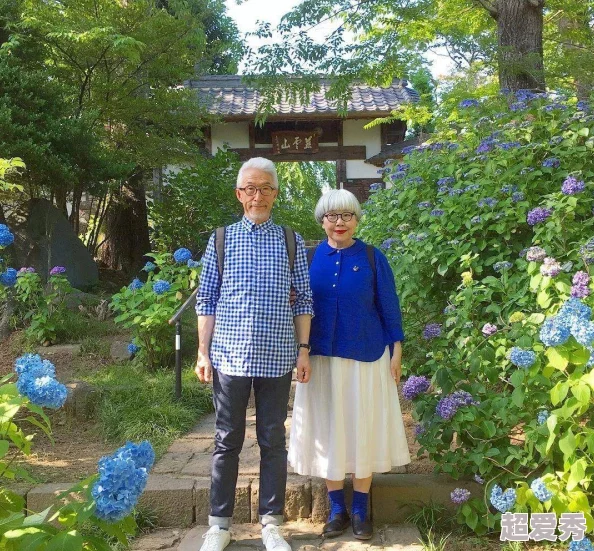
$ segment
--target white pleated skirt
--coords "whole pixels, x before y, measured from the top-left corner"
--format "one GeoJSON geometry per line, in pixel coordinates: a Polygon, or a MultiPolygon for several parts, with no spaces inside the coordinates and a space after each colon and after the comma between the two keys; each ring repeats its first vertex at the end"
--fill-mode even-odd
{"type": "Polygon", "coordinates": [[[288,460],[295,471],[300,475],[320,477],[331,480],[342,480],[347,473],[354,473],[356,478],[366,478],[377,472],[388,472],[394,467],[411,463],[396,385],[391,376],[389,350],[387,346],[383,356],[375,362],[364,362],[336,357],[311,356],[312,376],[307,384],[297,384],[291,427],[288,460]]]}

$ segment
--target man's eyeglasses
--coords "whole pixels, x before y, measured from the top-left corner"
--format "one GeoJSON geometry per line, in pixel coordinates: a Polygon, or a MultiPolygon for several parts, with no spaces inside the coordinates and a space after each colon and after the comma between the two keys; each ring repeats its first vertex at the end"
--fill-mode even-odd
{"type": "Polygon", "coordinates": [[[270,196],[275,190],[275,188],[268,186],[257,187],[252,185],[247,186],[242,188],[236,188],[242,191],[248,196],[255,196],[258,191],[264,196],[270,196]]]}
{"type": "Polygon", "coordinates": [[[342,213],[327,213],[323,216],[326,217],[328,221],[333,223],[337,221],[339,217],[345,222],[349,222],[355,215],[355,213],[351,212],[344,212],[342,213]]]}

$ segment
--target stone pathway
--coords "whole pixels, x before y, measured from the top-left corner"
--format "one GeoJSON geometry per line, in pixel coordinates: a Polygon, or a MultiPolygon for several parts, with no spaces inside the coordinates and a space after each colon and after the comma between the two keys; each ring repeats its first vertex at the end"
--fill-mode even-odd
{"type": "MultiPolygon", "coordinates": [[[[314,524],[307,521],[288,522],[283,527],[284,535],[290,543],[293,551],[381,551],[422,551],[423,548],[419,541],[420,535],[416,527],[407,524],[399,525],[386,525],[375,529],[373,539],[365,542],[355,540],[348,529],[342,537],[324,540],[320,536],[323,524],[314,524]]],[[[137,539],[132,546],[132,551],[198,551],[203,541],[202,537],[208,528],[207,526],[197,526],[190,530],[162,530],[137,539]]],[[[241,524],[233,526],[231,531],[232,541],[227,550],[232,551],[254,551],[264,549],[261,539],[260,527],[256,524],[241,524]]]]}

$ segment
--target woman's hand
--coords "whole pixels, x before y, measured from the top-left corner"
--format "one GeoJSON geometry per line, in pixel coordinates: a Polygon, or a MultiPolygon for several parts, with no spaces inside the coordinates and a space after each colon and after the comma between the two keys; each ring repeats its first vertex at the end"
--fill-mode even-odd
{"type": "Polygon", "coordinates": [[[402,350],[401,341],[394,342],[394,349],[390,364],[391,375],[394,380],[396,384],[399,384],[401,378],[401,374],[402,369],[401,364],[402,354],[402,350]]]}

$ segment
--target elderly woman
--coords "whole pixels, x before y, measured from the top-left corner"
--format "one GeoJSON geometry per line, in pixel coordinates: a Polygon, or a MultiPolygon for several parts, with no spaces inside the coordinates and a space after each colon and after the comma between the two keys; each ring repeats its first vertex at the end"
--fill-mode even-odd
{"type": "Polygon", "coordinates": [[[401,373],[401,342],[404,338],[399,304],[392,272],[384,255],[378,250],[355,238],[354,234],[361,215],[361,207],[355,196],[347,190],[332,190],[321,197],[315,210],[315,216],[326,232],[327,239],[310,252],[310,277],[315,313],[311,327],[311,377],[308,384],[298,385],[295,398],[288,460],[298,474],[326,478],[331,513],[323,531],[325,537],[339,536],[352,522],[354,538],[371,539],[372,527],[367,517],[368,496],[373,473],[390,471],[392,467],[409,463],[410,459],[399,402],[397,388],[401,373]],[[352,473],[353,486],[352,521],[347,511],[343,488],[346,473],[352,473]]]}

